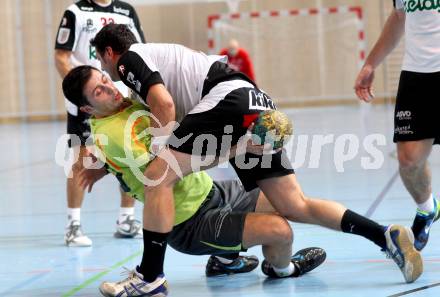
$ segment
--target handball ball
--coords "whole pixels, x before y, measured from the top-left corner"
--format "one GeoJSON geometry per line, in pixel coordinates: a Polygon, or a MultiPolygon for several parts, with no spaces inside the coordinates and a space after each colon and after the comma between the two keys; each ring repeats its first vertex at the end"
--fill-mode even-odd
{"type": "Polygon", "coordinates": [[[263,144],[267,143],[271,144],[274,150],[281,148],[288,141],[290,137],[293,133],[293,125],[291,120],[283,112],[276,110],[267,110],[262,112],[261,112],[255,122],[255,124],[252,130],[252,139],[255,144],[263,144]]]}

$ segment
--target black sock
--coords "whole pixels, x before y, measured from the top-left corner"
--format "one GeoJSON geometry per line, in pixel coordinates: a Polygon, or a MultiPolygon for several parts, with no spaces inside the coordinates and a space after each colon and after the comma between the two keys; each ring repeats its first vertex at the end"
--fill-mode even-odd
{"type": "Polygon", "coordinates": [[[341,223],[341,228],[343,232],[356,234],[364,237],[370,240],[383,249],[387,248],[386,247],[386,241],[384,233],[385,231],[385,227],[377,223],[350,210],[346,210],[342,218],[341,223]]]}
{"type": "Polygon", "coordinates": [[[139,267],[139,271],[144,277],[144,281],[151,282],[155,280],[159,274],[163,274],[163,269],[164,259],[167,243],[167,238],[170,233],[159,233],[150,231],[143,229],[143,239],[144,245],[143,256],[142,261],[139,267]]]}

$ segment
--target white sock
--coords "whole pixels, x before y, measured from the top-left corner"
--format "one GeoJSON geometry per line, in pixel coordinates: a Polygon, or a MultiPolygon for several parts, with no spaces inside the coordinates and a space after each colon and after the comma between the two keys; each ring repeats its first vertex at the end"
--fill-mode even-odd
{"type": "Polygon", "coordinates": [[[278,268],[274,266],[273,267],[275,273],[280,277],[287,277],[292,275],[295,271],[295,267],[291,261],[288,266],[284,268],[278,268]]]}
{"type": "Polygon", "coordinates": [[[418,209],[422,211],[429,212],[427,213],[432,213],[434,210],[434,198],[432,194],[433,193],[431,193],[428,199],[424,202],[420,204],[417,204],[418,209]]]}
{"type": "Polygon", "coordinates": [[[223,264],[231,264],[234,260],[224,258],[219,256],[214,256],[223,264]]]}
{"type": "Polygon", "coordinates": [[[69,226],[70,225],[72,221],[80,221],[81,208],[68,208],[67,211],[67,226],[69,226]]]}
{"type": "Polygon", "coordinates": [[[119,213],[118,222],[121,222],[125,220],[127,216],[133,216],[134,214],[134,207],[120,207],[119,213]]]}

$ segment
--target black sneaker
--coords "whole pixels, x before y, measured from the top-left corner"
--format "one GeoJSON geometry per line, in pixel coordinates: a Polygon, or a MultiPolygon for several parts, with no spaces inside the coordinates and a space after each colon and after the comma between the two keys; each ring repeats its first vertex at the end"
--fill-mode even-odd
{"type": "MultiPolygon", "coordinates": [[[[311,248],[306,248],[299,251],[292,256],[291,261],[295,267],[295,272],[291,275],[286,277],[298,277],[316,268],[324,262],[326,258],[326,253],[323,249],[315,247],[309,247],[311,248]]],[[[271,264],[265,260],[264,260],[261,266],[263,273],[269,277],[276,278],[282,278],[276,274],[271,264]]]]}
{"type": "Polygon", "coordinates": [[[217,276],[222,275],[226,275],[238,273],[244,273],[249,272],[255,269],[259,264],[259,259],[255,256],[240,256],[233,261],[232,263],[228,264],[223,264],[216,256],[211,256],[208,261],[206,267],[205,273],[207,277],[217,276]]]}
{"type": "Polygon", "coordinates": [[[420,251],[425,247],[428,241],[429,237],[429,232],[432,225],[435,222],[440,218],[440,202],[436,199],[434,199],[434,211],[430,213],[425,212],[417,209],[417,213],[413,222],[412,229],[414,236],[414,245],[417,250],[420,251]]]}

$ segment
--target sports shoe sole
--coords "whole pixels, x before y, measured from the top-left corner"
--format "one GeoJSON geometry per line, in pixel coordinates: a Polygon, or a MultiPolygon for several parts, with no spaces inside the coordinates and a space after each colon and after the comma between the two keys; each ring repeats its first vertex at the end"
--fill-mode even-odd
{"type": "Polygon", "coordinates": [[[113,236],[116,238],[128,239],[135,238],[142,238],[142,234],[138,233],[134,234],[135,235],[131,234],[124,234],[120,232],[114,232],[113,236]]]}
{"type": "Polygon", "coordinates": [[[100,293],[104,296],[107,297],[114,297],[112,296],[108,294],[107,294],[100,289],[102,288],[99,288],[100,293]]]}
{"type": "Polygon", "coordinates": [[[68,247],[91,247],[93,243],[92,242],[88,243],[84,243],[78,242],[73,241],[69,242],[65,240],[65,245],[68,247]]]}
{"type": "Polygon", "coordinates": [[[401,226],[391,226],[390,232],[397,230],[399,231],[399,235],[397,238],[397,242],[406,260],[404,266],[401,270],[407,283],[411,283],[418,279],[423,272],[423,261],[420,252],[417,251],[414,246],[414,236],[410,228],[401,226]]]}
{"type": "MultiPolygon", "coordinates": [[[[145,295],[143,296],[159,297],[167,297],[168,295],[168,290],[166,290],[166,293],[160,293],[153,295],[145,295]]],[[[103,296],[108,297],[115,297],[102,291],[100,287],[99,290],[100,292],[103,296]]]]}
{"type": "Polygon", "coordinates": [[[93,245],[91,244],[83,244],[73,243],[69,243],[71,244],[66,244],[67,247],[85,247],[83,248],[87,247],[91,247],[93,245]]]}

